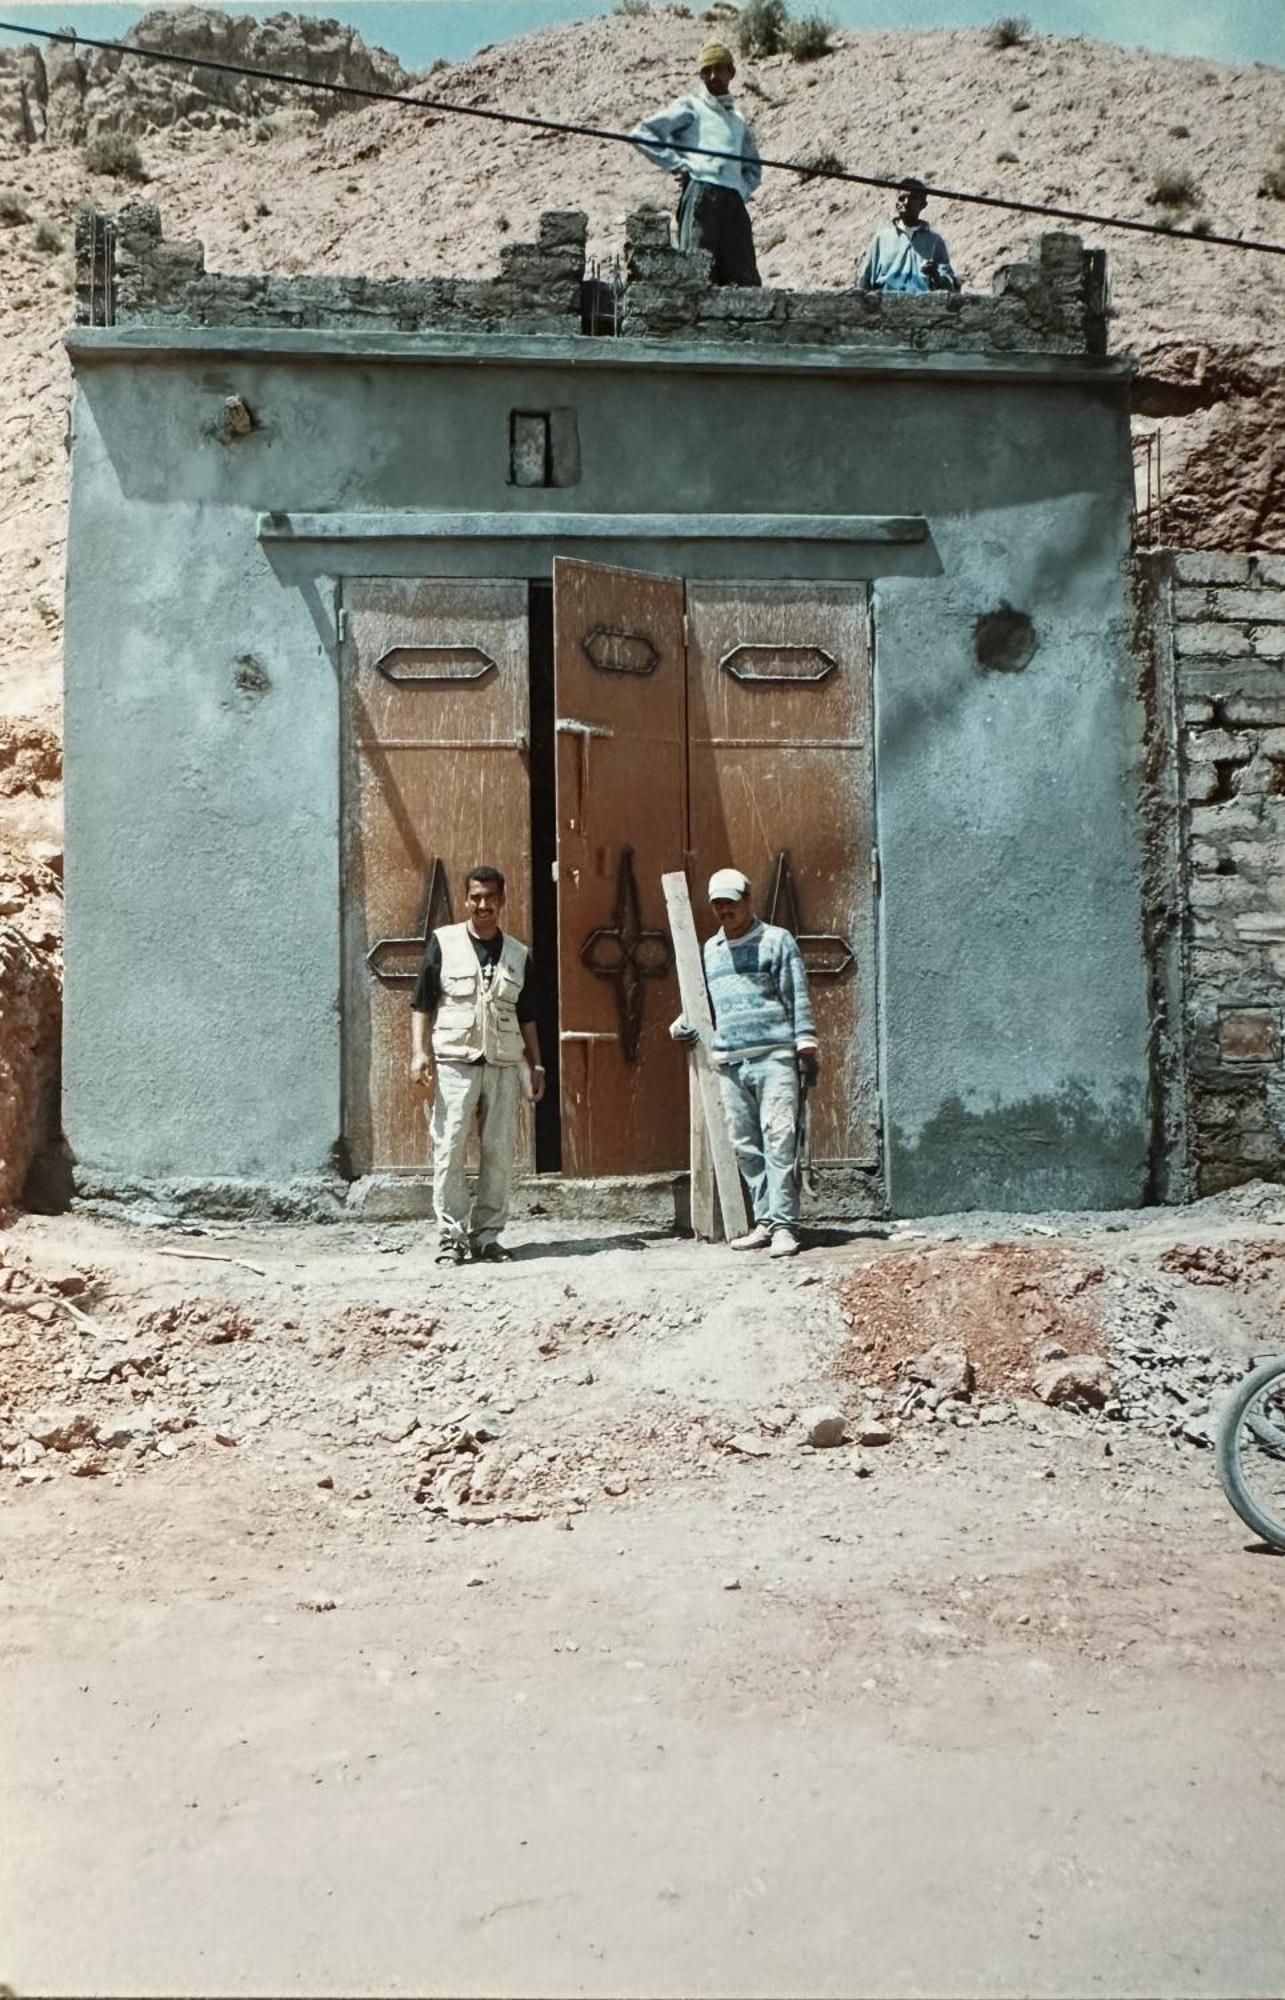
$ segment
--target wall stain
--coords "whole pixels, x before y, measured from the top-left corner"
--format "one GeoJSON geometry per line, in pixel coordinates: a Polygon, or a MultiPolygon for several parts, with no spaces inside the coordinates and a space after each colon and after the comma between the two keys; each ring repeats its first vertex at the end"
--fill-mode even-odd
{"type": "Polygon", "coordinates": [[[913,1140],[902,1126],[891,1127],[891,1173],[894,1213],[901,1214],[990,1207],[1026,1212],[1042,1208],[1139,1205],[1147,1196],[1149,1120],[1148,1107],[1136,1087],[1121,1084],[1109,1106],[1099,1102],[1085,1085],[1071,1080],[1058,1092],[987,1109],[971,1108],[958,1096],[946,1100],[913,1140]],[[968,1189],[972,1198],[960,1201],[961,1189],[968,1189]]]}

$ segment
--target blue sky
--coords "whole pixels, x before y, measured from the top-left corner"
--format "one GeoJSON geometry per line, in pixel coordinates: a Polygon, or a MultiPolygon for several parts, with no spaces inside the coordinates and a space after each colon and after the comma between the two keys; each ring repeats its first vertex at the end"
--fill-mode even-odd
{"type": "MultiPolygon", "coordinates": [[[[1178,54],[1228,61],[1285,64],[1285,0],[810,0],[842,26],[919,28],[982,25],[1007,12],[1024,12],[1039,31],[1091,36],[1178,54]]],[[[421,68],[440,56],[457,61],[485,45],[552,24],[612,12],[617,0],[350,0],[226,0],[226,11],[266,15],[284,8],[338,18],[355,26],[367,41],[392,49],[409,68],[421,68]]],[[[107,0],[1,0],[3,17],[48,29],[70,27],[87,34],[117,38],[146,10],[107,0]]],[[[0,30],[0,41],[21,40],[0,30]]]]}

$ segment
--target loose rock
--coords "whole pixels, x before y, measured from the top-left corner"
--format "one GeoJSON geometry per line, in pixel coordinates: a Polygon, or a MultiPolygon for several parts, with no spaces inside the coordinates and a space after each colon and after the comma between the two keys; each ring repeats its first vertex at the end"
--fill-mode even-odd
{"type": "Polygon", "coordinates": [[[847,1436],[847,1420],[843,1411],[834,1405],[823,1405],[800,1411],[800,1421],[803,1426],[807,1443],[817,1449],[833,1447],[845,1443],[847,1436]]]}
{"type": "Polygon", "coordinates": [[[1100,1355],[1078,1354],[1044,1362],[1033,1372],[1032,1385],[1035,1395],[1048,1406],[1076,1409],[1101,1408],[1113,1393],[1114,1385],[1110,1369],[1100,1355]]]}
{"type": "Polygon", "coordinates": [[[908,1364],[904,1372],[909,1380],[923,1384],[939,1398],[965,1399],[971,1394],[974,1378],[974,1370],[966,1349],[961,1345],[938,1343],[908,1364]]]}

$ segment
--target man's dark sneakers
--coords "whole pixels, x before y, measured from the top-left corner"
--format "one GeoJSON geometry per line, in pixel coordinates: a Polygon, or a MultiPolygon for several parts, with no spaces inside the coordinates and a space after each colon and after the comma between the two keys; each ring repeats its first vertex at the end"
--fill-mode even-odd
{"type": "Polygon", "coordinates": [[[513,1253],[497,1241],[489,1241],[484,1243],[476,1250],[475,1254],[478,1261],[491,1262],[504,1262],[513,1261],[513,1253]]]}
{"type": "Polygon", "coordinates": [[[458,1244],[445,1244],[440,1246],[435,1256],[436,1265],[453,1266],[463,1266],[468,1260],[468,1254],[464,1247],[458,1244]]]}

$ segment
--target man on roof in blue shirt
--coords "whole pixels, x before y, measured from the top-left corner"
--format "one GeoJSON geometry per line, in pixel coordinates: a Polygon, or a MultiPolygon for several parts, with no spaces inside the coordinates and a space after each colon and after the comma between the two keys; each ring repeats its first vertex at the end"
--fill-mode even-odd
{"type": "Polygon", "coordinates": [[[910,176],[899,183],[894,221],[877,231],[856,278],[857,287],[863,290],[922,293],[933,290],[960,291],[960,283],[952,267],[946,243],[940,235],[921,220],[928,195],[924,182],[910,176]]]}
{"type": "Polygon", "coordinates": [[[729,90],[736,68],[729,48],[714,41],[703,48],[698,61],[700,87],[638,125],[631,135],[650,161],[681,179],[682,191],[678,213],[678,247],[682,250],[703,249],[712,253],[712,282],[716,285],[758,286],[761,282],[755,256],[752,227],[745,203],[759,187],[762,171],[756,142],[743,116],[734,108],[729,90]],[[684,151],[684,147],[698,147],[734,157],[711,157],[709,152],[684,151]]]}
{"type": "MultiPolygon", "coordinates": [[[[739,1251],[769,1247],[773,1257],[794,1256],[799,1250],[800,1179],[796,1161],[801,1079],[809,1087],[818,1080],[819,1052],[801,951],[791,932],[760,921],[754,910],[748,878],[735,868],[721,868],[710,878],[708,895],[721,927],[703,946],[704,970],[715,1027],[709,1055],[717,1070],[737,1162],[752,1199],[753,1227],[729,1246],[739,1251]]],[[[670,1026],[673,1039],[689,1044],[698,1035],[682,1017],[670,1026]]]]}

